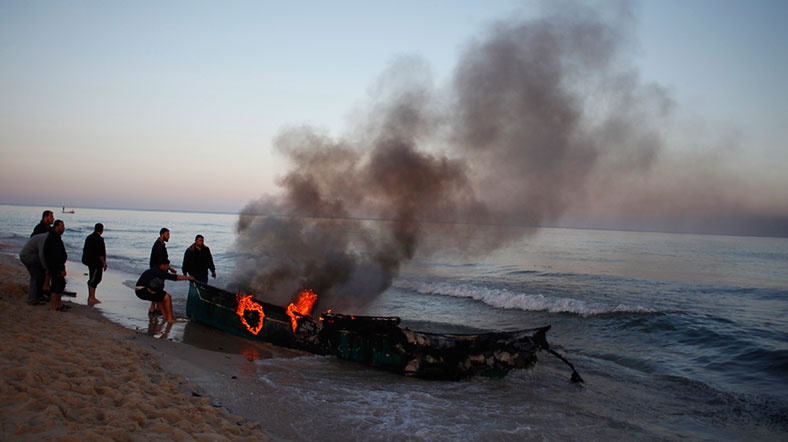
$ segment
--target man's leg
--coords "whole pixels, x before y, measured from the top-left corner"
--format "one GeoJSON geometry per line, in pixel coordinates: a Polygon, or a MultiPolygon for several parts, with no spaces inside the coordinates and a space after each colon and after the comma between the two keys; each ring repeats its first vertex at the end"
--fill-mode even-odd
{"type": "Polygon", "coordinates": [[[91,306],[102,302],[98,300],[97,298],[96,300],[95,294],[96,288],[91,286],[89,282],[88,287],[88,304],[91,305],[91,306]]]}
{"type": "Polygon", "coordinates": [[[169,322],[171,322],[175,320],[173,313],[172,306],[172,300],[170,294],[167,293],[161,303],[162,307],[163,319],[169,322]]]}
{"type": "Polygon", "coordinates": [[[27,302],[29,304],[36,304],[39,292],[39,288],[40,270],[34,266],[24,264],[30,275],[30,284],[28,297],[27,302]]]}
{"type": "Polygon", "coordinates": [[[51,291],[50,294],[50,310],[56,310],[62,307],[63,305],[61,301],[61,297],[62,293],[58,292],[51,291]]]}
{"type": "Polygon", "coordinates": [[[51,286],[52,276],[46,268],[44,271],[44,278],[43,283],[41,287],[40,294],[41,297],[44,302],[50,302],[50,296],[49,294],[51,286]]]}
{"type": "Polygon", "coordinates": [[[88,304],[93,305],[97,304],[101,302],[95,296],[96,289],[98,285],[102,278],[103,269],[100,267],[89,267],[88,294],[88,304]]]}
{"type": "Polygon", "coordinates": [[[36,284],[37,290],[37,300],[42,303],[49,301],[48,295],[46,295],[44,289],[46,282],[47,272],[43,267],[39,267],[36,284]]]}
{"type": "Polygon", "coordinates": [[[50,290],[50,310],[57,310],[62,309],[63,305],[61,301],[61,296],[66,284],[64,276],[57,274],[59,275],[52,275],[52,280],[50,290]]]}

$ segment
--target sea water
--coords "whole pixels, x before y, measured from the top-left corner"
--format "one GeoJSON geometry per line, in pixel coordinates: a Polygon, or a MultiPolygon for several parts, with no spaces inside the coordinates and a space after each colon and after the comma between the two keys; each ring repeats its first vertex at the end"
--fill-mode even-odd
{"type": "MultiPolygon", "coordinates": [[[[513,372],[503,379],[477,378],[459,382],[437,382],[403,377],[320,355],[257,359],[252,383],[244,386],[245,394],[232,401],[233,411],[259,421],[273,436],[289,440],[427,440],[679,440],[787,440],[788,430],[788,239],[544,228],[488,255],[463,257],[434,255],[407,263],[389,288],[362,312],[347,313],[400,316],[410,328],[451,332],[509,330],[552,324],[548,337],[554,348],[572,361],[587,383],[581,386],[569,383],[569,368],[545,352],[533,370],[513,372]]],[[[212,284],[226,287],[234,266],[235,215],[76,208],[76,214],[55,214],[66,222],[64,240],[71,260],[78,261],[84,240],[96,222],[104,223],[109,267],[128,275],[129,284],[147,265],[150,249],[162,226],[171,229],[170,259],[177,268],[196,234],[204,235],[216,261],[218,277],[212,284]]],[[[22,245],[45,208],[0,205],[0,242],[22,245]]],[[[176,314],[185,311],[185,283],[174,293],[176,314]]],[[[118,317],[118,322],[128,325],[132,318],[118,317]]],[[[486,235],[482,227],[473,234],[486,235]]],[[[128,303],[140,303],[130,295],[128,303]]]]}

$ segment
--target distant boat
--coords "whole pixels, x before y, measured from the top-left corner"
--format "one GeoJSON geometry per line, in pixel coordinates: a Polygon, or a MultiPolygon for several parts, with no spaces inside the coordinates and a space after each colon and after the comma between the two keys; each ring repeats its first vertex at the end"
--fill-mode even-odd
{"type": "Polygon", "coordinates": [[[75,212],[75,210],[73,209],[66,210],[66,208],[64,205],[62,208],[62,213],[67,213],[74,214],[75,212]]]}

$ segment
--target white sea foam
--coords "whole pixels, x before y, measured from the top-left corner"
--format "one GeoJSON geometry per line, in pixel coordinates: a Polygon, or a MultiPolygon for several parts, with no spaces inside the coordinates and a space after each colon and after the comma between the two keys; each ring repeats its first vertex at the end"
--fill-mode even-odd
{"type": "Polygon", "coordinates": [[[424,294],[437,295],[474,299],[496,308],[509,309],[518,309],[526,311],[546,311],[552,313],[570,313],[585,316],[589,316],[613,313],[646,313],[655,312],[655,310],[641,306],[632,306],[624,304],[616,304],[592,303],[568,297],[561,297],[545,296],[541,294],[527,294],[513,291],[503,288],[489,288],[472,284],[437,282],[428,282],[399,280],[394,286],[424,294]]]}

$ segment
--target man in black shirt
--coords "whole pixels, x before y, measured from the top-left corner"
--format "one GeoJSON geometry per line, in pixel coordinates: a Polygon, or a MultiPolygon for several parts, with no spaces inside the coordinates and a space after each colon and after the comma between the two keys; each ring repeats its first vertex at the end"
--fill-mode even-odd
{"type": "Polygon", "coordinates": [[[42,218],[39,224],[36,225],[31,235],[31,237],[37,234],[44,233],[48,233],[52,231],[52,225],[55,220],[53,212],[49,210],[45,210],[42,214],[42,218]]]}
{"type": "Polygon", "coordinates": [[[44,256],[46,263],[46,267],[51,277],[50,292],[50,310],[65,311],[69,309],[61,301],[61,297],[65,287],[67,253],[61,237],[65,230],[65,226],[63,220],[55,220],[52,232],[49,233],[44,244],[44,256]]]}
{"type": "Polygon", "coordinates": [[[163,319],[169,322],[174,322],[175,320],[173,313],[171,295],[164,290],[165,280],[171,280],[175,281],[184,280],[192,280],[195,278],[191,276],[178,275],[168,272],[169,266],[169,260],[165,259],[156,267],[151,268],[142,273],[135,286],[135,293],[138,298],[153,302],[163,313],[163,319]]]}
{"type": "Polygon", "coordinates": [[[205,283],[208,281],[208,270],[210,270],[213,278],[216,279],[216,272],[210,249],[204,243],[204,237],[201,235],[197,235],[193,244],[185,251],[184,256],[182,270],[184,274],[194,276],[196,280],[205,283]]]}
{"type": "MultiPolygon", "coordinates": [[[[166,246],[166,242],[168,242],[170,238],[170,231],[166,228],[162,228],[160,231],[160,235],[154,243],[152,247],[149,263],[150,268],[157,268],[163,261],[168,260],[168,252],[166,246]]],[[[175,269],[170,268],[169,272],[176,273],[175,269]]]]}
{"type": "MultiPolygon", "coordinates": [[[[152,247],[149,263],[150,268],[157,268],[165,261],[169,262],[166,244],[170,238],[170,231],[166,228],[160,228],[160,235],[154,243],[152,247]]],[[[149,315],[156,315],[161,313],[161,310],[156,308],[156,303],[152,301],[149,311],[149,315]]],[[[174,274],[177,274],[177,270],[168,266],[168,271],[174,274]]]]}
{"type": "Polygon", "coordinates": [[[102,281],[103,271],[107,270],[106,257],[106,251],[104,239],[102,237],[104,227],[102,223],[96,223],[94,227],[94,232],[87,237],[84,244],[82,258],[82,263],[88,266],[89,271],[88,288],[88,305],[94,305],[102,302],[96,298],[95,293],[97,286],[102,281]]]}

